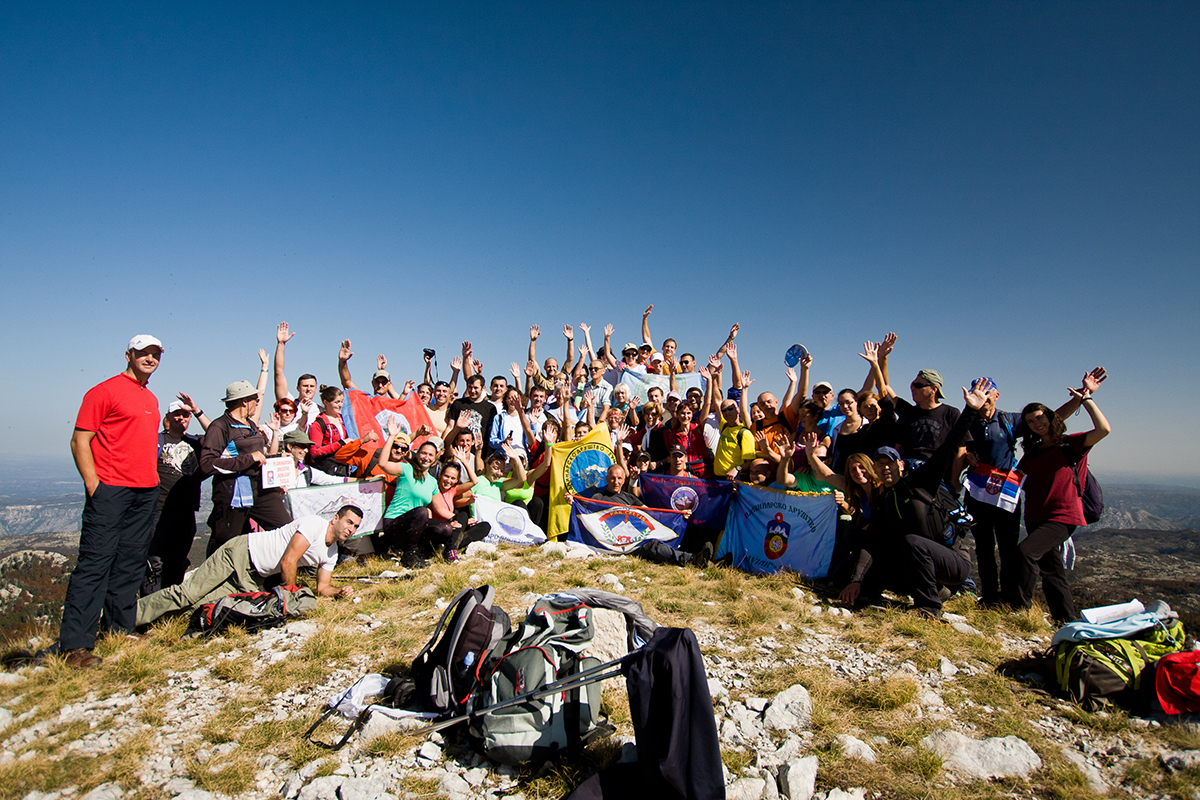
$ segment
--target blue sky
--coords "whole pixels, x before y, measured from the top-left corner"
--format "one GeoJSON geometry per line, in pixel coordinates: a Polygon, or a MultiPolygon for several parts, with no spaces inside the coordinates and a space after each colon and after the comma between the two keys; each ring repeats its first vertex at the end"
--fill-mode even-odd
{"type": "Polygon", "coordinates": [[[560,357],[562,323],[616,324],[618,341],[637,338],[642,308],[653,302],[652,333],[706,356],[738,320],[742,359],[761,388],[783,391],[783,350],[798,341],[815,353],[814,378],[857,387],[865,371],[857,347],[891,329],[901,336],[892,366],[900,388],[922,367],[938,368],[955,387],[984,372],[1001,385],[1001,407],[1065,400],[1065,387],[1098,363],[1112,374],[1098,398],[1115,431],[1092,457],[1098,474],[1200,485],[1200,425],[1186,400],[1198,394],[1195,303],[1200,294],[1200,6],[1193,3],[307,4],[9,4],[0,7],[0,237],[3,416],[0,459],[66,461],[73,418],[84,390],[121,369],[123,345],[138,331],[162,337],[168,353],[152,384],[162,401],[184,389],[213,412],[226,383],[257,374],[256,348],[272,348],[274,324],[286,318],[299,333],[289,348],[289,375],[310,371],[332,384],[338,340],[354,340],[356,376],[367,378],[375,352],[387,353],[395,374],[419,377],[421,347],[436,347],[444,370],[461,339],[471,339],[490,374],[524,357],[529,324],[542,324],[545,349],[560,357]]]}

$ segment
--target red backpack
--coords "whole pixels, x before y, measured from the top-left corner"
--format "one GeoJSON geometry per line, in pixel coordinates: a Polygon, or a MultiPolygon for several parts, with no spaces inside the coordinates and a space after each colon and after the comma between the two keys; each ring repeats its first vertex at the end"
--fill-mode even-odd
{"type": "Polygon", "coordinates": [[[1200,651],[1184,651],[1165,655],[1158,660],[1155,671],[1155,687],[1158,699],[1164,711],[1169,714],[1200,712],[1200,651]]]}

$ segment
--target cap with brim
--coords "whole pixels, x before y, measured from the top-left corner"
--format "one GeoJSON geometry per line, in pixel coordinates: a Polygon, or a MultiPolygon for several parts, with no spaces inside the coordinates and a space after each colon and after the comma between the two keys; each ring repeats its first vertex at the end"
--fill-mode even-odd
{"type": "Polygon", "coordinates": [[[901,455],[895,448],[888,446],[884,446],[877,449],[874,454],[874,458],[877,459],[885,457],[898,462],[903,460],[901,455]]]}
{"type": "Polygon", "coordinates": [[[383,370],[377,370],[372,377],[372,381],[374,381],[381,378],[390,381],[390,375],[387,371],[383,370]]]}
{"type": "Polygon", "coordinates": [[[924,379],[935,387],[937,399],[943,399],[944,395],[942,391],[943,383],[943,379],[939,372],[935,370],[924,369],[919,371],[918,377],[924,379]]]}
{"type": "Polygon", "coordinates": [[[127,352],[131,350],[143,350],[153,346],[158,348],[162,352],[166,352],[160,340],[147,334],[140,334],[133,337],[130,341],[127,348],[127,352]]]}
{"type": "Polygon", "coordinates": [[[624,345],[622,349],[622,354],[631,351],[637,352],[639,348],[636,344],[629,342],[624,345]]]}
{"type": "Polygon", "coordinates": [[[227,403],[251,397],[257,396],[257,389],[247,381],[236,381],[228,385],[223,402],[227,403]]]}
{"type": "Polygon", "coordinates": [[[295,429],[286,433],[282,438],[282,444],[287,445],[312,446],[314,443],[303,430],[295,429]]]}

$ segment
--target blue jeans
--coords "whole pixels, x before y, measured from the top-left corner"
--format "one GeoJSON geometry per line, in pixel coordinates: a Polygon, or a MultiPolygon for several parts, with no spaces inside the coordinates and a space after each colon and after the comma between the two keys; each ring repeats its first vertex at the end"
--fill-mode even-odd
{"type": "Polygon", "coordinates": [[[101,483],[86,501],[83,513],[77,564],[70,578],[65,597],[59,644],[62,651],[94,647],[102,616],[105,629],[117,632],[134,633],[137,596],[144,575],[152,520],[160,488],[134,488],[110,486],[101,483]]]}

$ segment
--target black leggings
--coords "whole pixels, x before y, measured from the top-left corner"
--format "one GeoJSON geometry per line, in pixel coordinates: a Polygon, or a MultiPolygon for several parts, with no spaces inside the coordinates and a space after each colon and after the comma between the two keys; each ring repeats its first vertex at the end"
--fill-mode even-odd
{"type": "Polygon", "coordinates": [[[1016,596],[1012,605],[1021,608],[1030,608],[1036,590],[1038,574],[1042,576],[1042,586],[1052,618],[1059,624],[1075,620],[1078,615],[1067,579],[1063,558],[1062,545],[1072,534],[1076,526],[1053,522],[1045,522],[1029,531],[1028,536],[1016,547],[1019,557],[1020,573],[1016,596]]]}
{"type": "Polygon", "coordinates": [[[378,554],[393,552],[408,552],[416,550],[423,544],[431,550],[441,550],[450,539],[451,533],[450,522],[442,520],[433,520],[430,509],[422,505],[394,518],[384,518],[382,530],[375,536],[375,549],[378,554]]]}

